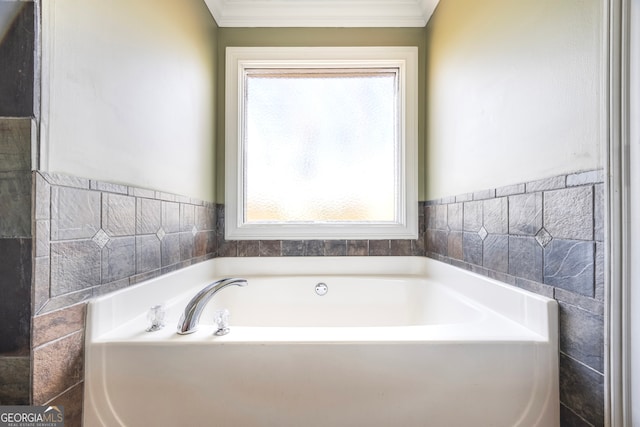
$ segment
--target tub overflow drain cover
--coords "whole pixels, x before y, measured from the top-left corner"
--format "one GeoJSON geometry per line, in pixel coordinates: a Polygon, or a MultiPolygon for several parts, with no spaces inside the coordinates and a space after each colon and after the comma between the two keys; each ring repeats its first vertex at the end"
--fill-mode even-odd
{"type": "Polygon", "coordinates": [[[320,296],[324,296],[328,291],[328,287],[324,282],[323,284],[322,282],[315,285],[315,290],[316,294],[320,296]]]}

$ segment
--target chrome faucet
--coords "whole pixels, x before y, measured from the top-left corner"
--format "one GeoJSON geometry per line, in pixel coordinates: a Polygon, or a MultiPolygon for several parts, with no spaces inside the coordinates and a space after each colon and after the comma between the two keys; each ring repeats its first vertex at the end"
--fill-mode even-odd
{"type": "Polygon", "coordinates": [[[201,314],[205,306],[216,293],[229,285],[246,286],[248,283],[246,279],[236,278],[226,278],[214,282],[210,284],[196,294],[188,303],[179,321],[177,330],[178,334],[187,334],[195,332],[198,327],[201,314]]]}

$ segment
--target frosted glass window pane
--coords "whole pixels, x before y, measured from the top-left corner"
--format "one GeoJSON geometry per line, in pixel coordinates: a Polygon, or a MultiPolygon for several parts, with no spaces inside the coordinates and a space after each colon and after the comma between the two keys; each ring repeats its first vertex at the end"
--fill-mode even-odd
{"type": "Polygon", "coordinates": [[[397,70],[302,70],[298,71],[252,70],[245,74],[244,169],[244,185],[245,223],[296,222],[300,223],[317,222],[349,223],[354,222],[392,222],[398,220],[396,211],[398,174],[397,165],[397,70]]]}

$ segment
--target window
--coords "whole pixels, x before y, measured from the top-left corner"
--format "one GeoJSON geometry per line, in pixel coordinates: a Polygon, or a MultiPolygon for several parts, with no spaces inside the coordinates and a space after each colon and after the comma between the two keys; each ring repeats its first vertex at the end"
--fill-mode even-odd
{"type": "Polygon", "coordinates": [[[226,81],[226,136],[225,175],[226,239],[336,239],[417,238],[417,49],[412,47],[302,48],[234,48],[227,48],[226,81]]]}

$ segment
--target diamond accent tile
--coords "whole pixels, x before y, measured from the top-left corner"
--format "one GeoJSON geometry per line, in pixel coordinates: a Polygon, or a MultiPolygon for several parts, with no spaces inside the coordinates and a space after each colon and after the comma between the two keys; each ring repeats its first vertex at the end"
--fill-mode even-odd
{"type": "Polygon", "coordinates": [[[484,226],[482,226],[478,232],[478,234],[483,241],[484,241],[488,234],[488,233],[484,226]]]}
{"type": "Polygon", "coordinates": [[[161,241],[162,241],[166,234],[166,233],[163,228],[160,228],[156,233],[157,238],[161,241]]]}
{"type": "Polygon", "coordinates": [[[198,231],[195,225],[194,225],[191,231],[192,235],[195,237],[198,231]]]}
{"type": "Polygon", "coordinates": [[[535,236],[535,238],[539,245],[544,248],[553,240],[553,238],[549,232],[543,227],[542,227],[535,236]]]}
{"type": "Polygon", "coordinates": [[[110,238],[105,232],[105,231],[101,229],[93,236],[92,241],[97,244],[100,248],[104,248],[105,245],[109,242],[110,238]]]}

